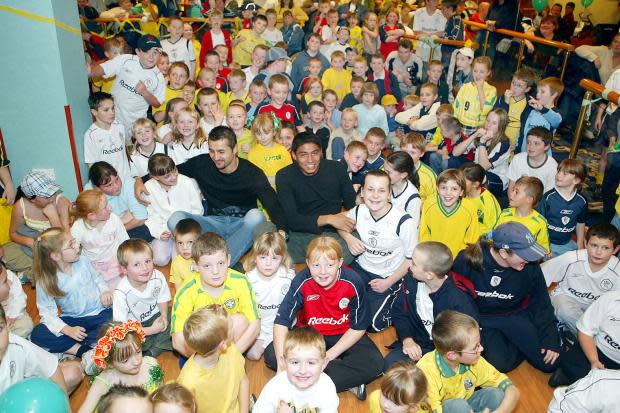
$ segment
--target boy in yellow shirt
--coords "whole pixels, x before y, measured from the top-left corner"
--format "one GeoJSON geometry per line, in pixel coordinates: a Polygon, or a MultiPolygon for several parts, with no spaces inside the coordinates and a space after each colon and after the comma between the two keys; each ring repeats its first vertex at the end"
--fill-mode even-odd
{"type": "Polygon", "coordinates": [[[193,265],[196,272],[181,285],[175,296],[173,303],[171,321],[171,331],[173,346],[182,356],[189,357],[192,352],[184,337],[183,326],[191,314],[198,309],[214,304],[222,305],[230,317],[232,332],[232,338],[241,353],[245,352],[255,341],[260,331],[260,322],[257,305],[253,291],[249,282],[245,276],[229,268],[231,257],[226,241],[218,234],[211,232],[207,232],[198,237],[192,248],[193,265]]]}
{"type": "Polygon", "coordinates": [[[336,93],[340,102],[347,94],[351,92],[350,86],[352,77],[352,73],[344,68],[345,62],[345,56],[344,52],[337,50],[332,53],[331,58],[331,67],[324,71],[321,81],[324,89],[333,89],[336,93]]]}
{"type": "Polygon", "coordinates": [[[180,287],[186,279],[191,278],[193,272],[192,247],[202,232],[200,225],[194,219],[188,218],[178,222],[175,228],[174,233],[176,249],[178,254],[172,261],[170,271],[170,282],[174,283],[176,292],[180,287]]]}
{"type": "Polygon", "coordinates": [[[550,248],[547,225],[547,221],[539,212],[534,209],[543,196],[543,185],[539,178],[533,177],[523,176],[516,181],[508,195],[510,207],[502,211],[496,225],[497,226],[510,221],[515,221],[520,223],[527,227],[534,236],[535,240],[545,248],[550,253],[550,248]]]}
{"type": "Polygon", "coordinates": [[[187,319],[183,329],[183,337],[194,353],[187,361],[183,367],[176,381],[194,394],[198,413],[216,412],[239,413],[247,413],[249,409],[250,392],[249,387],[249,380],[245,372],[245,359],[235,344],[231,343],[230,324],[226,311],[221,305],[210,305],[195,312],[187,319]]]}
{"type": "Polygon", "coordinates": [[[401,138],[400,147],[401,150],[407,152],[412,158],[414,162],[414,167],[415,171],[418,175],[420,183],[420,187],[418,190],[423,203],[427,201],[431,201],[435,200],[437,193],[436,174],[428,165],[421,161],[421,159],[424,155],[426,150],[426,143],[423,136],[416,132],[411,132],[401,138]]]}
{"type": "Polygon", "coordinates": [[[496,369],[481,356],[483,348],[480,342],[480,331],[478,323],[470,316],[455,311],[447,310],[442,312],[436,317],[432,330],[432,337],[436,350],[425,354],[416,365],[423,371],[428,381],[427,400],[434,413],[451,412],[472,411],[479,412],[486,411],[511,412],[515,408],[520,396],[519,390],[512,383],[507,376],[496,369]]]}
{"type": "Polygon", "coordinates": [[[260,44],[266,45],[266,41],[262,36],[267,26],[267,18],[263,15],[257,15],[253,20],[252,28],[240,30],[235,38],[232,42],[233,48],[233,62],[238,64],[243,68],[252,65],[252,53],[255,47],[260,44]]]}

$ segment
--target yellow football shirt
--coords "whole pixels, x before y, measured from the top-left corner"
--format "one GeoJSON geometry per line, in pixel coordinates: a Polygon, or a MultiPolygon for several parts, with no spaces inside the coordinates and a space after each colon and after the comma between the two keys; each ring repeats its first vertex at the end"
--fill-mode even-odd
{"type": "Polygon", "coordinates": [[[244,315],[250,323],[259,318],[257,305],[252,287],[246,276],[235,271],[229,268],[227,272],[227,277],[224,283],[219,297],[213,297],[203,289],[201,276],[199,273],[195,273],[182,284],[174,297],[171,316],[171,333],[182,332],[184,324],[188,317],[197,309],[213,304],[222,305],[229,315],[240,313],[244,315]]]}
{"type": "Polygon", "coordinates": [[[469,198],[472,202],[476,209],[479,225],[480,223],[480,233],[485,234],[492,230],[495,226],[501,212],[500,206],[494,195],[490,191],[485,188],[483,188],[481,195],[476,198],[469,198]]]}
{"type": "Polygon", "coordinates": [[[550,246],[546,219],[538,211],[534,210],[526,217],[518,217],[515,208],[507,208],[502,211],[497,222],[496,227],[506,222],[514,221],[522,224],[530,230],[536,241],[540,244],[550,253],[550,246]]]}
{"type": "Polygon", "coordinates": [[[429,166],[420,161],[419,165],[416,171],[418,175],[420,183],[419,193],[422,200],[423,204],[428,200],[434,200],[437,194],[436,174],[429,166]]]}

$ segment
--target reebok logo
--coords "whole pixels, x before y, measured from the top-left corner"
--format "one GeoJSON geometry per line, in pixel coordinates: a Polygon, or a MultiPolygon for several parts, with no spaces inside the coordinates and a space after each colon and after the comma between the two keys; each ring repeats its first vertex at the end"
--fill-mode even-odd
{"type": "Polygon", "coordinates": [[[320,297],[320,295],[316,294],[312,295],[307,296],[306,301],[314,301],[319,299],[320,297]]]}
{"type": "Polygon", "coordinates": [[[571,287],[567,289],[575,296],[580,298],[584,298],[590,300],[596,300],[601,296],[599,295],[595,295],[590,292],[581,292],[577,291],[571,287]]]}
{"type": "Polygon", "coordinates": [[[511,300],[515,297],[511,294],[507,294],[499,293],[497,291],[489,292],[483,292],[476,290],[477,295],[481,297],[494,298],[502,299],[507,300],[511,300]]]}
{"type": "Polygon", "coordinates": [[[334,319],[330,317],[311,317],[308,321],[308,325],[341,325],[348,321],[349,317],[348,314],[343,314],[341,318],[339,319],[334,319]]]}

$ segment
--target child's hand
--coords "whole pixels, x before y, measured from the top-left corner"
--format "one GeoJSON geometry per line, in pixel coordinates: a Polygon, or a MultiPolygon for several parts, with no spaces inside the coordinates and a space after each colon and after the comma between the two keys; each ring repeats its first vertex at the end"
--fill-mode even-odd
{"type": "Polygon", "coordinates": [[[510,89],[506,89],[506,91],[504,93],[504,97],[506,101],[510,101],[508,100],[512,97],[512,93],[510,89]]]}
{"type": "Polygon", "coordinates": [[[100,298],[102,305],[107,308],[111,306],[112,304],[113,295],[112,292],[108,291],[107,291],[103,293],[102,294],[100,298]]]}
{"type": "Polygon", "coordinates": [[[249,153],[250,147],[250,145],[248,144],[243,144],[241,147],[242,152],[247,153],[249,153]]]}
{"type": "Polygon", "coordinates": [[[281,400],[280,400],[279,404],[275,412],[276,413],[293,413],[293,410],[287,405],[285,401],[281,400]]]}
{"type": "Polygon", "coordinates": [[[540,102],[533,97],[530,97],[528,101],[528,104],[537,110],[542,110],[543,106],[540,102]]]}
{"type": "Polygon", "coordinates": [[[356,256],[360,255],[365,251],[365,247],[362,241],[354,237],[353,236],[354,239],[347,240],[346,242],[349,249],[352,255],[356,256]]]}
{"type": "Polygon", "coordinates": [[[592,363],[591,364],[591,368],[594,369],[605,369],[605,366],[598,360],[592,363]]]}
{"type": "Polygon", "coordinates": [[[134,88],[136,92],[142,96],[144,96],[144,94],[147,90],[147,89],[143,82],[140,79],[134,88]]]}
{"type": "Polygon", "coordinates": [[[544,359],[545,364],[551,364],[555,363],[559,356],[559,352],[555,352],[549,349],[543,349],[545,348],[541,349],[541,354],[545,354],[544,359]]]}
{"type": "Polygon", "coordinates": [[[87,336],[86,331],[83,327],[79,326],[65,326],[61,331],[63,334],[75,340],[80,342],[84,340],[87,336]]]}
{"type": "Polygon", "coordinates": [[[380,293],[382,293],[386,291],[390,286],[391,288],[391,283],[386,279],[375,279],[371,281],[370,280],[369,284],[373,291],[380,293]]]}
{"type": "Polygon", "coordinates": [[[403,353],[407,355],[414,361],[418,361],[422,356],[422,349],[414,340],[410,338],[406,338],[403,342],[403,353]]]}
{"type": "Polygon", "coordinates": [[[163,241],[169,240],[171,237],[171,232],[169,231],[165,231],[160,235],[160,239],[163,241]]]}
{"type": "Polygon", "coordinates": [[[159,331],[160,332],[164,332],[167,328],[168,325],[167,318],[163,316],[163,314],[154,322],[158,324],[160,328],[159,331]]]}
{"type": "Polygon", "coordinates": [[[17,319],[18,318],[12,318],[6,317],[7,325],[8,328],[10,329],[14,324],[17,319]]]}

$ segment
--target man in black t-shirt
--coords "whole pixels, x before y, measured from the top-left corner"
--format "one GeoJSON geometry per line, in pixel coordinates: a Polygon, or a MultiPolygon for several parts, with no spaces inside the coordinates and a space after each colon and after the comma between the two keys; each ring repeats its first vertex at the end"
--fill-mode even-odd
{"type": "MultiPolygon", "coordinates": [[[[259,199],[278,230],[286,230],[286,219],[275,193],[262,170],[248,161],[237,156],[237,145],[235,132],[227,126],[218,126],[209,133],[209,154],[198,155],[177,166],[178,172],[196,180],[207,204],[204,216],[195,215],[182,211],[175,212],[168,220],[168,227],[172,233],[176,225],[182,219],[191,218],[197,221],[205,232],[215,232],[224,237],[231,252],[231,265],[235,264],[252,245],[254,231],[257,226],[265,221],[265,215],[256,207],[259,199]]],[[[136,197],[145,190],[139,177],[136,181],[136,197]]]]}
{"type": "Polygon", "coordinates": [[[347,210],[355,206],[355,192],[345,166],[336,161],[322,159],[321,142],[317,136],[309,132],[302,132],[295,137],[292,146],[294,163],[280,170],[276,175],[276,185],[278,199],[285,213],[289,237],[288,244],[289,253],[296,263],[305,263],[307,245],[317,235],[325,233],[337,239],[345,252],[344,264],[349,264],[353,259],[346,244],[338,235],[336,230],[353,231],[355,223],[342,213],[343,208],[347,210]]]}

